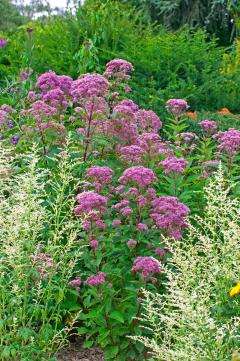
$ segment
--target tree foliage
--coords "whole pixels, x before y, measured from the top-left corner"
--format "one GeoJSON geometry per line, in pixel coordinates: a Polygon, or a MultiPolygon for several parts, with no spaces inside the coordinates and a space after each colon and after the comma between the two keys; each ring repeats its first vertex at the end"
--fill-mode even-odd
{"type": "Polygon", "coordinates": [[[193,28],[204,26],[210,33],[214,33],[225,42],[231,40],[236,33],[236,27],[234,21],[234,19],[239,7],[239,0],[132,0],[133,5],[142,10],[146,18],[164,25],[170,29],[175,30],[185,25],[188,25],[193,28]]]}

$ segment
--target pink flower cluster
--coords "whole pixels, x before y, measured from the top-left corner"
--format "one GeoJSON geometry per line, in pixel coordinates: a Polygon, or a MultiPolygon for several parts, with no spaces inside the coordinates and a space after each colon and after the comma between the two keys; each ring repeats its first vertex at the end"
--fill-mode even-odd
{"type": "Polygon", "coordinates": [[[140,107],[131,100],[129,99],[125,99],[121,101],[120,100],[119,105],[129,108],[127,109],[131,109],[131,110],[133,113],[137,111],[139,108],[140,107]]]}
{"type": "Polygon", "coordinates": [[[76,199],[79,204],[80,205],[76,207],[74,211],[76,215],[84,214],[88,214],[92,212],[96,212],[103,213],[107,211],[106,204],[107,206],[108,198],[104,197],[93,191],[89,191],[87,192],[83,192],[77,195],[76,199]]]}
{"type": "Polygon", "coordinates": [[[1,109],[0,110],[0,128],[4,128],[4,127],[7,121],[8,122],[10,120],[9,115],[7,112],[1,109]]]}
{"type": "Polygon", "coordinates": [[[100,190],[102,185],[110,183],[112,181],[112,177],[114,173],[114,172],[111,168],[104,166],[94,166],[90,168],[89,168],[87,172],[87,177],[95,181],[100,187],[98,187],[100,190]]]}
{"type": "Polygon", "coordinates": [[[224,132],[220,131],[212,138],[216,139],[219,143],[218,150],[221,152],[225,153],[230,156],[234,156],[238,154],[240,151],[240,131],[233,128],[230,128],[230,129],[224,132]]]}
{"type": "Polygon", "coordinates": [[[66,132],[65,126],[61,123],[53,122],[47,121],[49,122],[41,123],[37,123],[37,127],[42,131],[48,130],[52,130],[59,134],[64,135],[66,132]]]}
{"type": "Polygon", "coordinates": [[[189,209],[175,197],[160,197],[152,200],[152,204],[151,219],[155,222],[156,226],[165,231],[167,235],[171,236],[177,240],[181,239],[183,230],[188,227],[186,221],[186,219],[189,213],[189,209]]]}
{"type": "Polygon", "coordinates": [[[105,73],[104,71],[104,76],[106,76],[108,78],[116,78],[120,80],[126,80],[130,79],[130,76],[128,74],[134,71],[134,69],[131,63],[130,63],[125,60],[119,59],[113,59],[113,60],[107,63],[105,73]]]}
{"type": "Polygon", "coordinates": [[[206,133],[210,134],[214,133],[217,128],[217,123],[214,121],[206,120],[204,120],[202,121],[197,124],[201,127],[202,131],[206,132],[206,133]]]}
{"type": "Polygon", "coordinates": [[[83,99],[89,99],[94,100],[94,98],[103,97],[106,95],[110,87],[110,84],[102,75],[98,74],[82,74],[77,80],[73,81],[72,85],[71,86],[71,94],[74,102],[78,102],[81,103],[83,99]]]}
{"type": "Polygon", "coordinates": [[[80,291],[80,287],[81,283],[82,282],[80,277],[76,277],[76,278],[68,283],[68,285],[75,288],[77,292],[78,290],[78,292],[80,291]]]}
{"type": "Polygon", "coordinates": [[[175,116],[179,116],[185,113],[189,108],[189,106],[185,100],[181,99],[169,99],[166,103],[166,109],[172,112],[175,116]]]}
{"type": "Polygon", "coordinates": [[[114,133],[116,137],[117,137],[123,142],[130,144],[134,143],[135,140],[138,134],[138,131],[136,123],[133,117],[134,116],[135,108],[132,103],[126,102],[126,100],[121,102],[116,106],[114,107],[113,111],[112,126],[112,130],[114,133]]]}
{"type": "Polygon", "coordinates": [[[137,272],[141,271],[141,275],[144,282],[150,274],[156,274],[161,273],[161,270],[159,261],[153,257],[137,257],[134,262],[134,267],[133,265],[132,270],[133,272],[137,272]]]}
{"type": "Polygon", "coordinates": [[[134,119],[137,125],[139,132],[148,132],[157,133],[162,126],[162,124],[159,117],[151,110],[143,110],[139,109],[134,115],[134,119]]]}
{"type": "Polygon", "coordinates": [[[0,110],[5,111],[7,113],[16,113],[16,110],[12,108],[12,107],[6,104],[4,104],[0,106],[0,110]]]}
{"type": "Polygon", "coordinates": [[[124,184],[128,184],[132,182],[137,184],[139,188],[140,187],[146,187],[157,179],[155,174],[151,169],[143,167],[144,166],[134,166],[125,170],[123,174],[124,175],[119,178],[119,182],[124,184]]]}
{"type": "Polygon", "coordinates": [[[186,143],[191,143],[198,139],[197,135],[195,133],[187,132],[183,132],[179,134],[180,139],[181,139],[186,143]]]}
{"type": "Polygon", "coordinates": [[[145,132],[143,133],[136,138],[135,144],[142,148],[143,149],[145,153],[147,153],[152,157],[159,154],[160,152],[160,150],[163,144],[160,136],[156,133],[152,133],[145,132]]]}
{"type": "Polygon", "coordinates": [[[0,38],[0,49],[3,48],[5,48],[6,47],[8,43],[6,39],[2,38],[0,38]]]}
{"type": "Polygon", "coordinates": [[[105,279],[107,276],[106,274],[102,272],[99,272],[95,275],[91,275],[91,276],[87,278],[86,283],[89,285],[96,287],[103,285],[105,283],[105,279]]]}
{"type": "Polygon", "coordinates": [[[52,107],[41,100],[35,101],[37,102],[32,103],[31,108],[30,108],[25,112],[28,114],[32,115],[33,118],[38,121],[49,119],[50,119],[55,116],[57,112],[56,108],[52,107]]]}
{"type": "Polygon", "coordinates": [[[137,163],[141,162],[143,154],[145,153],[143,149],[139,146],[137,145],[128,145],[130,146],[121,147],[119,151],[121,160],[127,163],[137,163]]]}
{"type": "Polygon", "coordinates": [[[53,107],[57,108],[61,106],[62,107],[66,107],[68,106],[68,102],[63,91],[58,87],[48,91],[47,93],[42,95],[42,99],[47,103],[53,107]]]}
{"type": "Polygon", "coordinates": [[[39,253],[36,255],[31,256],[31,259],[34,264],[37,264],[37,269],[36,269],[40,276],[41,280],[42,280],[46,279],[51,271],[55,271],[55,265],[52,259],[51,255],[44,253],[39,253]]]}
{"type": "Polygon", "coordinates": [[[186,167],[188,166],[189,162],[186,160],[182,158],[172,157],[167,157],[164,161],[160,162],[159,165],[165,168],[163,172],[164,174],[168,174],[173,172],[182,173],[183,173],[186,167]]]}
{"type": "Polygon", "coordinates": [[[73,81],[71,77],[63,75],[64,76],[58,76],[55,72],[51,71],[44,73],[38,77],[35,87],[40,89],[45,92],[56,88],[60,88],[65,94],[69,94],[70,89],[73,81]]]}

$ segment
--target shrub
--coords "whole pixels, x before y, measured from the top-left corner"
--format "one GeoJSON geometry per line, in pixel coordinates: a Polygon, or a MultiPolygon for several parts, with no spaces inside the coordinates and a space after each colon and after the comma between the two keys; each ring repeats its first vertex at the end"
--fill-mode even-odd
{"type": "MultiPolygon", "coordinates": [[[[11,153],[1,150],[0,171],[0,209],[1,213],[0,222],[1,231],[0,240],[1,245],[0,284],[0,333],[1,343],[0,348],[1,360],[53,360],[54,353],[67,342],[66,337],[73,328],[80,309],[76,302],[77,294],[71,293],[68,283],[73,276],[73,270],[80,256],[80,249],[77,243],[77,234],[70,215],[67,222],[62,226],[63,207],[66,203],[66,198],[62,198],[61,188],[58,188],[58,196],[53,203],[49,201],[48,211],[43,204],[46,202],[45,185],[47,173],[38,169],[38,159],[36,154],[28,154],[24,160],[25,167],[24,172],[17,173],[17,164],[21,161],[19,157],[11,160],[15,167],[11,167],[10,163],[11,153]],[[63,228],[68,235],[63,243],[63,228]],[[52,224],[52,232],[47,231],[52,224]]],[[[59,169],[59,178],[64,180],[65,184],[71,179],[64,172],[64,163],[59,169]]],[[[53,188],[60,184],[55,181],[50,183],[53,188]]]]}
{"type": "MultiPolygon", "coordinates": [[[[147,347],[157,360],[212,360],[228,361],[233,351],[239,348],[239,305],[238,296],[229,296],[229,291],[239,280],[238,262],[240,225],[239,220],[239,200],[229,197],[230,187],[235,184],[227,184],[220,166],[218,173],[205,190],[207,204],[204,217],[193,217],[187,238],[175,242],[172,249],[172,257],[165,269],[168,281],[164,283],[167,291],[163,294],[154,294],[143,290],[145,298],[143,303],[145,311],[142,316],[141,320],[150,337],[133,337],[136,341],[141,341],[147,347]]],[[[239,293],[231,291],[232,295],[239,293]]]]}

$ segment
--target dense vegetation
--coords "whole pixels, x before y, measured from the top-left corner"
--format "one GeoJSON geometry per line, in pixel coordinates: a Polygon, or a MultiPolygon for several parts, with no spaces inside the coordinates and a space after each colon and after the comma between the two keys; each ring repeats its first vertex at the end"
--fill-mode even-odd
{"type": "Polygon", "coordinates": [[[226,107],[235,113],[239,107],[239,72],[226,70],[235,60],[235,45],[233,44],[233,56],[230,48],[226,49],[220,46],[216,38],[206,31],[201,29],[194,31],[189,28],[180,29],[175,32],[169,32],[160,25],[150,23],[145,21],[141,14],[127,4],[113,1],[88,1],[77,9],[75,14],[67,13],[61,16],[54,16],[50,18],[43,18],[36,22],[30,23],[20,28],[8,38],[7,33],[8,46],[0,51],[0,70],[2,87],[6,85],[5,80],[15,81],[19,74],[19,69],[32,68],[35,75],[51,69],[60,74],[68,74],[75,78],[80,74],[89,71],[101,71],[108,60],[117,57],[126,59],[133,63],[135,70],[132,85],[134,99],[142,105],[158,111],[167,99],[173,97],[185,97],[191,105],[191,110],[208,110],[213,111],[226,107]]]}
{"type": "MultiPolygon", "coordinates": [[[[189,21],[179,18],[179,24],[165,23],[171,9],[170,2],[157,1],[125,3],[121,1],[88,1],[74,10],[28,22],[16,5],[22,26],[12,11],[15,26],[0,35],[0,244],[0,359],[15,361],[54,361],[58,350],[77,334],[82,336],[82,347],[100,346],[107,360],[126,361],[130,360],[187,361],[197,360],[216,361],[239,360],[239,301],[240,287],[238,269],[239,250],[240,132],[239,118],[240,108],[240,51],[238,38],[232,42],[217,38],[215,28],[201,28],[202,14],[194,25],[193,9],[188,8],[189,21]],[[149,17],[144,16],[141,7],[150,3],[149,17]]],[[[228,11],[237,25],[237,7],[234,1],[222,2],[213,1],[208,11],[228,11]]],[[[182,14],[183,1],[174,2],[171,15],[182,14]]]]}

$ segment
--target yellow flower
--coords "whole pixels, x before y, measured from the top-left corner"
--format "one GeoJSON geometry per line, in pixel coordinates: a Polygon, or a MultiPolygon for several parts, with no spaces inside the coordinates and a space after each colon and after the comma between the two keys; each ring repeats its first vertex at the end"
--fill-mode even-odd
{"type": "Polygon", "coordinates": [[[234,296],[240,294],[240,283],[236,283],[238,284],[232,288],[231,288],[229,292],[230,296],[234,296]]]}
{"type": "Polygon", "coordinates": [[[232,361],[240,361],[240,353],[238,351],[234,351],[232,355],[232,361]]]}

